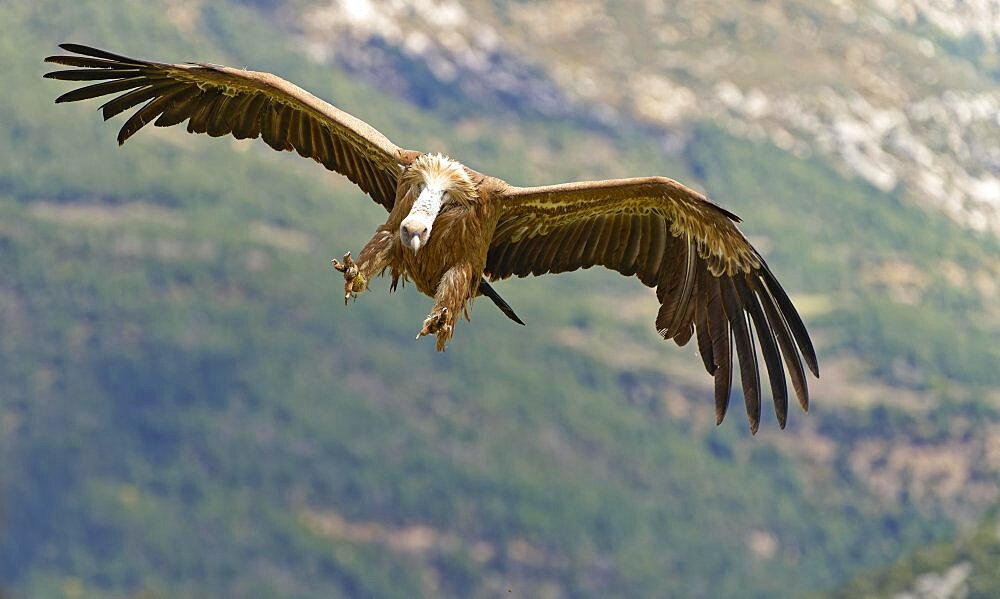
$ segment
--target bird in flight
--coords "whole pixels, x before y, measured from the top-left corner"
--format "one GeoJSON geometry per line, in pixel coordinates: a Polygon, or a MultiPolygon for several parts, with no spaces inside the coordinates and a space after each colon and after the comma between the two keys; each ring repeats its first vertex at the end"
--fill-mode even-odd
{"type": "Polygon", "coordinates": [[[203,63],[168,64],[135,59],[76,44],[61,44],[67,55],[50,56],[44,61],[73,68],[46,73],[47,78],[89,83],[57,97],[57,103],[112,96],[101,108],[105,120],[138,106],[121,128],[117,138],[120,145],[149,122],[161,127],[187,122],[188,132],[260,139],[278,151],[293,150],[349,178],[390,213],[354,261],[349,252],[332,264],[345,278],[345,301],[368,289],[371,278],[389,271],[393,290],[402,278],[435,301],[417,336],[436,335],[436,348],[442,351],[476,295],[486,295],[512,319],[524,324],[488,283],[504,278],[567,272],[599,265],[636,278],[655,291],[660,304],[654,323],[658,334],[683,346],[694,337],[705,368],[714,378],[716,421],[721,423],[729,405],[735,352],[751,432],[758,430],[761,408],[761,379],[756,345],[763,357],[779,425],[785,427],[788,399],[785,370],[801,407],[807,411],[809,398],[804,365],[818,377],[815,350],[799,314],[757,250],[736,227],[740,219],[701,194],[667,177],[649,177],[580,182],[522,188],[476,171],[446,156],[401,148],[366,123],[273,74],[203,63]]]}

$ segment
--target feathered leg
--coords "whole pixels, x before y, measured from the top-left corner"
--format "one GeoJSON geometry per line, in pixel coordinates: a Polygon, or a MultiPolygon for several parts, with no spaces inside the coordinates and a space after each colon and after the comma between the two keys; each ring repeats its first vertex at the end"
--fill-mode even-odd
{"type": "Polygon", "coordinates": [[[345,306],[349,299],[368,289],[368,281],[374,276],[384,271],[390,264],[390,258],[393,245],[393,234],[380,229],[361,251],[358,261],[354,262],[349,251],[343,256],[343,264],[335,259],[331,261],[334,269],[344,274],[345,281],[345,306]]]}
{"type": "Polygon", "coordinates": [[[471,265],[456,265],[447,271],[442,278],[435,294],[435,304],[430,314],[425,320],[422,328],[417,338],[430,334],[436,334],[437,338],[436,347],[438,351],[443,351],[447,343],[453,335],[455,323],[459,315],[463,314],[467,316],[466,307],[468,300],[475,296],[479,277],[475,276],[477,272],[471,265]]]}

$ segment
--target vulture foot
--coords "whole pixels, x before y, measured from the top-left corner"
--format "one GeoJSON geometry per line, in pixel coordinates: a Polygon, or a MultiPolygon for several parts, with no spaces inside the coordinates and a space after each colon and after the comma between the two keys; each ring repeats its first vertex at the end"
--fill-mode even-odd
{"type": "Polygon", "coordinates": [[[448,308],[443,307],[433,311],[424,321],[422,329],[416,338],[431,334],[437,334],[437,342],[436,347],[438,351],[443,351],[446,342],[451,338],[453,329],[452,319],[448,308]]]}
{"type": "Polygon", "coordinates": [[[344,274],[345,282],[344,288],[345,292],[344,301],[345,299],[345,306],[352,297],[356,299],[357,293],[363,292],[367,287],[367,282],[365,278],[361,273],[351,257],[350,251],[343,256],[343,264],[335,259],[331,261],[334,269],[344,274]]]}

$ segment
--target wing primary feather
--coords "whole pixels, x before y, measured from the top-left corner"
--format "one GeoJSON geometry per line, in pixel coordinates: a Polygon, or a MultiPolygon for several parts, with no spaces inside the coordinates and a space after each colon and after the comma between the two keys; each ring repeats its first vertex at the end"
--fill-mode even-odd
{"type": "Polygon", "coordinates": [[[699,353],[708,374],[714,374],[717,367],[714,356],[711,333],[709,327],[708,305],[710,299],[709,286],[711,275],[707,269],[701,269],[697,274],[692,301],[692,319],[695,326],[695,333],[699,353]]]}
{"type": "Polygon", "coordinates": [[[726,359],[720,363],[714,375],[714,395],[716,418],[716,424],[720,425],[723,421],[728,409],[731,394],[732,382],[732,362],[731,355],[733,339],[732,338],[732,327],[725,322],[725,333],[723,337],[723,345],[726,359]]]}
{"type": "Polygon", "coordinates": [[[685,325],[687,326],[680,327],[678,331],[670,338],[680,347],[684,347],[690,340],[694,332],[694,327],[693,323],[689,322],[685,325]]]}
{"type": "MultiPolygon", "coordinates": [[[[173,94],[168,92],[167,94],[154,98],[131,116],[123,125],[119,132],[117,139],[119,145],[123,144],[130,137],[147,124],[151,122],[161,114],[171,99],[173,94]]],[[[177,92],[182,88],[178,87],[177,92]]]]}
{"type": "Polygon", "coordinates": [[[717,368],[715,361],[711,335],[709,329],[706,303],[704,298],[700,298],[695,311],[695,330],[699,354],[702,360],[706,370],[710,375],[714,374],[717,368]]]}
{"type": "Polygon", "coordinates": [[[661,305],[657,317],[657,330],[664,339],[669,339],[671,335],[668,327],[679,300],[678,293],[682,282],[684,263],[683,265],[684,256],[682,252],[671,253],[661,268],[659,284],[656,289],[657,298],[661,305]]]}
{"type": "Polygon", "coordinates": [[[117,69],[111,70],[89,68],[75,69],[54,71],[43,74],[43,78],[70,81],[84,81],[101,80],[135,78],[142,76],[143,72],[137,69],[117,69]]]}
{"type": "Polygon", "coordinates": [[[753,278],[750,282],[758,295],[771,327],[774,332],[793,386],[794,391],[803,410],[808,412],[809,402],[809,395],[807,382],[799,353],[786,323],[775,305],[774,300],[763,281],[759,278],[753,278]]]}
{"type": "Polygon", "coordinates": [[[122,95],[111,99],[100,107],[104,119],[108,120],[118,114],[135,106],[151,99],[160,94],[160,89],[154,85],[147,85],[144,87],[140,87],[122,95]]]}
{"type": "Polygon", "coordinates": [[[761,261],[760,274],[775,300],[780,311],[793,335],[807,365],[815,376],[820,376],[815,351],[808,333],[797,311],[785,292],[767,266],[761,261]]]}
{"type": "Polygon", "coordinates": [[[664,339],[673,339],[678,343],[686,341],[687,327],[691,319],[690,304],[689,300],[694,284],[696,257],[690,244],[682,238],[670,236],[665,257],[660,268],[660,279],[657,288],[657,298],[662,303],[657,319],[658,331],[664,339]]]}
{"type": "MultiPolygon", "coordinates": [[[[661,264],[658,283],[656,291],[658,302],[665,303],[668,301],[676,301],[677,297],[676,291],[682,285],[685,251],[682,245],[678,251],[671,251],[661,264]]],[[[678,238],[674,238],[675,242],[680,242],[678,238]]]]}
{"type": "Polygon", "coordinates": [[[144,65],[123,64],[119,61],[111,61],[107,60],[81,56],[74,56],[57,55],[44,58],[44,62],[66,66],[78,67],[90,69],[116,70],[133,68],[144,65]]]}
{"type": "Polygon", "coordinates": [[[62,43],[59,47],[70,52],[83,55],[131,65],[144,65],[148,63],[91,47],[73,43],[62,43]]]}
{"type": "Polygon", "coordinates": [[[778,348],[775,342],[774,334],[766,319],[756,295],[749,287],[743,275],[737,275],[733,280],[743,305],[747,307],[759,340],[761,350],[767,370],[775,409],[775,413],[781,429],[785,428],[787,416],[787,388],[778,348]]]}
{"type": "Polygon", "coordinates": [[[668,328],[673,334],[680,329],[682,325],[687,321],[687,314],[694,283],[695,275],[695,269],[698,261],[696,251],[691,243],[690,239],[686,239],[684,244],[685,252],[683,275],[683,279],[676,306],[672,315],[668,328]]]}
{"type": "Polygon", "coordinates": [[[732,367],[732,333],[722,303],[719,278],[709,275],[706,280],[705,291],[706,300],[705,305],[709,333],[711,337],[713,359],[714,363],[716,425],[721,424],[728,408],[729,399],[731,391],[732,367]]]}
{"type": "Polygon", "coordinates": [[[130,79],[117,79],[100,83],[89,85],[72,90],[63,94],[56,98],[55,103],[72,102],[94,98],[105,95],[148,86],[149,82],[142,79],[130,79]]]}
{"type": "Polygon", "coordinates": [[[746,315],[737,296],[732,279],[728,276],[720,277],[720,289],[724,307],[729,321],[732,326],[739,363],[742,385],[751,433],[755,434],[759,425],[760,406],[759,391],[759,377],[752,337],[747,324],[746,315]]]}

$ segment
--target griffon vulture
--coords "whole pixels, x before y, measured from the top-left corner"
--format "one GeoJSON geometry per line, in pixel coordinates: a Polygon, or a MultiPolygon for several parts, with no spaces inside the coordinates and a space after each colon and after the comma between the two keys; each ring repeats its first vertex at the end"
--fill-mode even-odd
{"type": "Polygon", "coordinates": [[[417,336],[436,334],[438,350],[443,350],[460,315],[468,316],[469,302],[478,294],[488,295],[510,318],[521,322],[488,284],[487,280],[566,272],[601,264],[655,289],[661,305],[654,321],[658,334],[683,346],[694,336],[706,370],[715,378],[716,421],[721,422],[728,408],[735,351],[751,430],[759,425],[761,384],[755,344],[760,345],[780,426],[784,428],[787,412],[786,368],[801,407],[808,409],[808,391],[803,362],[818,377],[816,354],[802,320],[759,253],[734,225],[741,219],[695,191],[669,178],[655,177],[583,182],[520,188],[475,171],[448,157],[399,148],[374,128],[275,75],[203,63],[167,64],[134,59],[75,44],[60,45],[73,55],[49,56],[45,61],[75,68],[46,73],[45,78],[93,82],[58,97],[56,103],[111,96],[101,108],[105,119],[141,105],[123,125],[117,137],[119,145],[148,123],[167,127],[187,120],[187,131],[219,136],[230,134],[239,139],[260,137],[275,150],[294,150],[349,178],[390,213],[354,262],[349,253],[332,265],[345,276],[345,300],[367,289],[371,277],[390,271],[393,289],[401,278],[412,281],[420,291],[434,298],[434,306],[417,336]]]}

